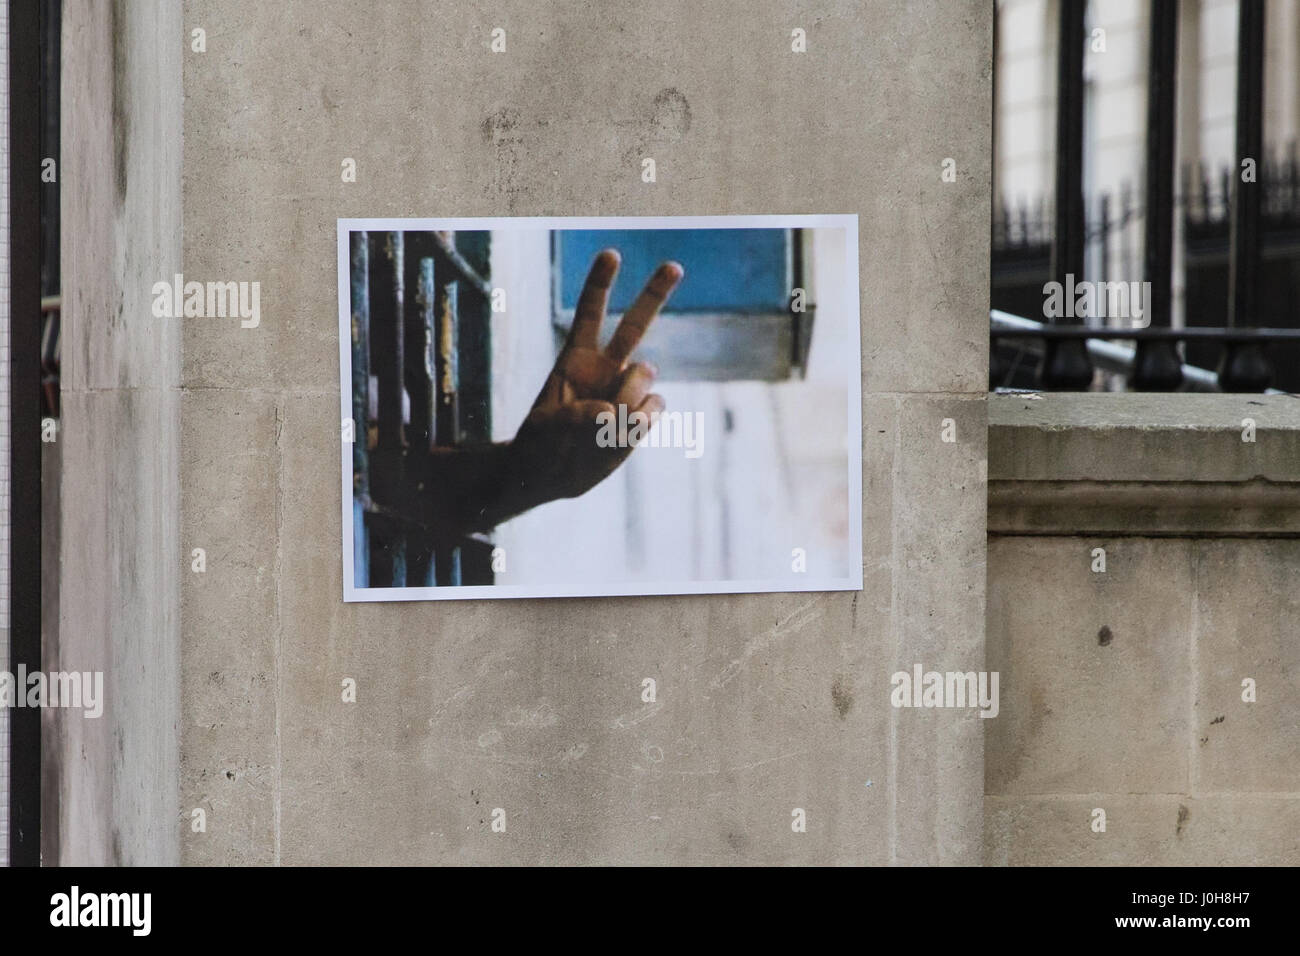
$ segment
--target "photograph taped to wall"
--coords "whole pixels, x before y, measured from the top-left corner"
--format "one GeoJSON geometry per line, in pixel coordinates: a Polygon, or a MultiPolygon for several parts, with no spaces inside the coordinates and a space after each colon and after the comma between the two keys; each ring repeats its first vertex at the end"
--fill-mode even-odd
{"type": "Polygon", "coordinates": [[[861,428],[857,219],[856,215],[632,218],[339,219],[338,229],[344,600],[351,601],[861,590],[861,428]]]}

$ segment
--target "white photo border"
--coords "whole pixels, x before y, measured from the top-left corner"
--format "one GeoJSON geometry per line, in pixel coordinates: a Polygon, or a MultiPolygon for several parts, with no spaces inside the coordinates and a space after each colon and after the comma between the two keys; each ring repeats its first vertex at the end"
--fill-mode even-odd
{"type": "Polygon", "coordinates": [[[337,219],[340,389],[341,507],[343,599],[344,603],[529,598],[619,597],[623,596],[862,591],[862,439],[861,354],[858,216],[854,214],[821,215],[756,215],[657,217],[494,217],[472,218],[343,218],[337,219]],[[350,233],[357,231],[409,231],[504,230],[723,229],[727,228],[842,228],[845,233],[845,275],[853,290],[850,341],[857,358],[858,374],[848,384],[848,436],[849,574],[842,577],[812,577],[802,580],[789,579],[643,582],[618,582],[605,587],[507,584],[427,587],[354,587],[353,469],[352,444],[343,439],[341,422],[352,419],[350,233]]]}

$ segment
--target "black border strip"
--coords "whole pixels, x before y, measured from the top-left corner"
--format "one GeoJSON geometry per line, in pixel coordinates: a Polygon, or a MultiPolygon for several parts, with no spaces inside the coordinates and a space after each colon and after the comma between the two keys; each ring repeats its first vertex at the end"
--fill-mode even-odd
{"type": "MultiPolygon", "coordinates": [[[[41,669],[41,540],[40,277],[40,191],[39,4],[34,0],[9,0],[10,278],[11,282],[10,357],[11,468],[10,473],[10,672],[24,665],[28,672],[41,669]]],[[[41,710],[23,707],[10,711],[10,866],[40,866],[41,710]]]]}
{"type": "MultiPolygon", "coordinates": [[[[1294,873],[1292,868],[908,867],[857,868],[846,876],[783,871],[773,865],[718,873],[716,867],[673,867],[673,925],[691,925],[704,948],[747,951],[771,940],[770,920],[719,919],[717,886],[720,880],[741,891],[757,913],[789,908],[790,895],[815,887],[819,912],[862,915],[855,921],[835,924],[866,942],[884,940],[888,932],[911,932],[921,945],[931,932],[935,941],[1031,944],[1102,941],[1112,953],[1118,939],[1126,942],[1125,950],[1152,949],[1158,941],[1181,951],[1256,952],[1295,929],[1294,873]],[[1189,927],[1186,919],[1233,920],[1234,926],[1189,927]],[[1154,920],[1151,924],[1128,925],[1133,918],[1154,920]]],[[[522,873],[491,867],[458,867],[453,877],[436,884],[436,900],[431,900],[429,870],[404,867],[387,878],[376,877],[374,868],[299,867],[295,868],[46,868],[37,872],[0,873],[5,938],[52,944],[48,951],[101,950],[136,941],[134,925],[143,924],[143,905],[116,909],[118,926],[52,926],[51,917],[85,911],[69,905],[74,885],[80,901],[102,893],[149,893],[149,937],[181,953],[191,950],[202,920],[221,928],[289,924],[299,948],[373,947],[378,932],[428,933],[432,906],[451,913],[481,911],[483,896],[511,887],[509,918],[491,929],[505,949],[537,944],[534,926],[554,921],[553,898],[533,891],[541,878],[568,898],[600,900],[583,914],[589,938],[604,938],[645,922],[646,901],[663,895],[663,867],[567,867],[564,872],[522,873]],[[622,892],[608,892],[615,879],[622,892]],[[364,918],[338,918],[349,911],[364,918]]],[[[811,920],[806,939],[831,942],[834,926],[811,920]]],[[[485,826],[468,839],[494,839],[485,826]]],[[[659,848],[656,858],[687,854],[659,848]]],[[[787,857],[803,856],[787,842],[787,857]]],[[[1126,839],[1114,831],[1098,839],[1126,839]]],[[[442,862],[464,862],[448,852],[442,862]]]]}

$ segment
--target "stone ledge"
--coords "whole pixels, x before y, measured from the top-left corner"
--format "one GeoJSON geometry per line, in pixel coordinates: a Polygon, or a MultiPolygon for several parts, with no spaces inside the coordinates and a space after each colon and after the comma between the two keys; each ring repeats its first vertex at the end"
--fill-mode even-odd
{"type": "Polygon", "coordinates": [[[1285,483],[1254,479],[1246,482],[1195,482],[996,481],[989,482],[988,531],[993,534],[1040,535],[1127,535],[1219,537],[1238,536],[1300,537],[1300,483],[1285,483]]]}
{"type": "MultiPolygon", "coordinates": [[[[989,460],[990,500],[1026,489],[996,489],[997,482],[1101,482],[1178,484],[1267,482],[1287,484],[1300,482],[1300,397],[1289,395],[1248,395],[1121,393],[1024,393],[989,395],[989,460]],[[1243,440],[1248,418],[1253,423],[1254,441],[1243,440]]],[[[1129,488],[1128,497],[1143,493],[1129,488]]]]}
{"type": "Polygon", "coordinates": [[[1096,794],[1008,797],[989,795],[985,797],[986,866],[1141,866],[1156,863],[1166,866],[1295,866],[1300,859],[1300,800],[1290,793],[1199,796],[1176,794],[1096,794]],[[1098,834],[1091,829],[1094,808],[1106,810],[1107,831],[1098,834]]]}

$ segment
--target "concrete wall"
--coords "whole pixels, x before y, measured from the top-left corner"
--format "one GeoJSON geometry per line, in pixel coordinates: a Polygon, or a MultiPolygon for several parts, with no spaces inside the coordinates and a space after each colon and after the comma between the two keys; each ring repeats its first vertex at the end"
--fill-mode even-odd
{"type": "Polygon", "coordinates": [[[65,12],[64,163],[65,360],[59,666],[107,671],[108,711],[99,723],[57,714],[47,741],[47,784],[59,812],[46,852],[64,862],[311,863],[629,862],[1092,863],[1297,863],[1300,822],[1295,571],[1300,565],[1300,416],[1291,397],[1062,395],[986,397],[990,9],[986,3],[838,4],[805,15],[772,5],[604,4],[601,12],[521,2],[482,16],[471,5],[198,3],[109,5],[85,1],[65,12]],[[755,213],[856,211],[861,218],[864,399],[864,591],[848,594],[352,605],[341,603],[334,220],[340,216],[755,213]],[[182,270],[189,280],[260,281],[263,320],[252,330],[233,319],[153,319],[150,287],[182,270]],[[1000,715],[889,707],[889,674],[924,669],[1000,671],[1000,715]],[[659,183],[640,182],[640,158],[657,159],[659,183]],[[640,680],[657,678],[659,703],[641,704],[640,680]],[[788,52],[793,27],[808,30],[808,53],[788,52]],[[791,808],[808,810],[808,833],[791,833],[791,808]],[[488,52],[494,26],[507,29],[507,53],[488,52]],[[358,182],[340,182],[342,159],[357,160],[358,182]],[[958,183],[941,183],[944,158],[957,160],[958,183]],[[490,830],[494,807],[507,810],[507,833],[490,830]],[[357,704],[339,698],[346,677],[358,681],[357,704]],[[1256,681],[1257,701],[1241,701],[1241,679],[1256,681]],[[192,549],[204,549],[206,571],[191,571],[192,549]]]}
{"type": "Polygon", "coordinates": [[[181,810],[205,809],[207,832],[179,832],[185,863],[978,862],[982,857],[982,722],[965,713],[891,710],[887,676],[901,667],[978,668],[983,658],[985,396],[991,9],[986,2],[833,3],[798,12],[778,3],[652,4],[481,4],[188,2],[175,42],[202,27],[208,50],[184,53],[184,271],[188,279],[261,281],[262,321],[255,330],[224,319],[183,322],[180,477],[182,550],[206,549],[207,572],[181,576],[181,810]],[[340,595],[335,219],[341,216],[715,214],[837,211],[861,216],[864,401],[865,589],[863,593],[343,606],[340,595]],[[658,679],[659,704],[640,703],[640,680],[658,679]],[[487,823],[493,807],[507,810],[508,831],[496,835],[487,823]],[[640,181],[641,157],[657,159],[658,183],[640,181]],[[507,53],[489,52],[490,30],[507,29],[507,53]],[[808,833],[791,833],[793,807],[808,810],[808,833]],[[358,680],[358,703],[340,702],[343,678],[358,680]],[[808,31],[808,53],[789,51],[794,27],[808,31]],[[340,162],[356,159],[357,183],[341,183],[340,162]],[[941,162],[956,159],[958,182],[941,182],[941,162]],[[945,418],[956,420],[958,442],[939,441],[945,418]]]}
{"type": "Polygon", "coordinates": [[[990,398],[988,662],[1001,673],[1002,714],[988,723],[986,775],[987,862],[994,864],[1295,864],[1300,861],[1300,647],[1295,620],[1300,619],[1300,404],[1291,396],[1033,395],[990,398]],[[1106,811],[1106,832],[1093,831],[1094,810],[1106,811]],[[1244,679],[1255,681],[1256,701],[1243,701],[1244,679]],[[1100,571],[1094,549],[1105,549],[1105,571],[1100,571]]]}
{"type": "Polygon", "coordinates": [[[180,10],[167,2],[118,4],[67,0],[63,14],[62,141],[61,187],[63,296],[62,383],[62,580],[58,648],[50,666],[104,673],[105,714],[88,720],[78,711],[61,711],[46,725],[46,788],[55,790],[60,814],[42,824],[59,830],[43,840],[63,863],[173,863],[179,860],[179,569],[180,327],[151,315],[151,284],[180,270],[181,245],[180,10]]]}

